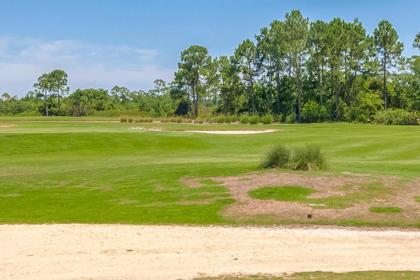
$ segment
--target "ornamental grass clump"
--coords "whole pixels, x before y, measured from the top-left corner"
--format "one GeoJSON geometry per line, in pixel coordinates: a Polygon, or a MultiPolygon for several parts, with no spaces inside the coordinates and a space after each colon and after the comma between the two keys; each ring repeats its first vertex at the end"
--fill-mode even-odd
{"type": "Polygon", "coordinates": [[[289,165],[291,169],[298,170],[304,170],[309,171],[323,169],[326,167],[326,161],[324,156],[319,146],[315,145],[308,144],[303,147],[301,147],[294,149],[292,154],[289,160],[289,165]]]}
{"type": "Polygon", "coordinates": [[[309,171],[316,170],[325,169],[327,165],[325,158],[319,146],[309,144],[302,147],[295,148],[291,149],[283,145],[279,145],[271,149],[266,155],[261,165],[264,168],[287,168],[295,170],[302,170],[309,171]]]}
{"type": "Polygon", "coordinates": [[[262,167],[265,168],[280,168],[287,167],[288,164],[290,159],[291,150],[287,147],[283,145],[278,145],[271,150],[267,153],[264,160],[263,159],[262,167]]]}

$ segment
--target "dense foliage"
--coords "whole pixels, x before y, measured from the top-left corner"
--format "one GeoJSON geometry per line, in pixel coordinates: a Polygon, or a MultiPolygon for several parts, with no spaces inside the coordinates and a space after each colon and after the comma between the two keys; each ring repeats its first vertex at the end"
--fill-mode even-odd
{"type": "MultiPolygon", "coordinates": [[[[96,114],[109,115],[142,115],[150,117],[164,117],[178,115],[194,118],[216,114],[234,116],[247,115],[245,122],[253,122],[253,115],[266,116],[265,121],[277,120],[289,122],[349,121],[388,123],[418,123],[418,112],[420,108],[420,56],[402,57],[403,45],[399,40],[397,32],[388,21],[381,21],[372,34],[368,34],[359,19],[349,23],[337,17],[329,22],[319,20],[311,22],[295,9],[286,14],[284,20],[275,20],[256,35],[254,40],[246,39],[236,48],[231,56],[212,57],[204,46],[194,45],[183,51],[174,80],[169,83],[157,79],[155,88],[149,91],[131,91],[124,87],[117,86],[109,91],[104,89],[79,89],[68,95],[67,74],[61,70],[55,70],[39,77],[32,91],[22,98],[3,94],[0,103],[0,114],[12,115],[23,114],[64,115],[80,116],[96,114]],[[383,121],[390,116],[397,114],[410,116],[410,121],[383,121]]],[[[418,33],[412,47],[420,49],[418,33]]]]}

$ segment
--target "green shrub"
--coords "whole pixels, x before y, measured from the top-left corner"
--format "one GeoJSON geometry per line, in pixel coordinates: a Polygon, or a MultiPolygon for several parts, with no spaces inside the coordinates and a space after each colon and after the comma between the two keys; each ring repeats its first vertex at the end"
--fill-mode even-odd
{"type": "Polygon", "coordinates": [[[270,115],[265,115],[261,117],[261,122],[264,124],[271,124],[273,121],[273,117],[270,115]]]}
{"type": "Polygon", "coordinates": [[[232,115],[226,115],[225,118],[225,123],[231,123],[236,122],[237,118],[236,116],[232,115]]]}
{"type": "Polygon", "coordinates": [[[133,118],[129,117],[128,120],[129,123],[132,123],[134,121],[133,118]]]}
{"type": "Polygon", "coordinates": [[[120,118],[120,122],[124,122],[122,123],[127,122],[127,117],[125,116],[121,116],[120,118]]]}
{"type": "Polygon", "coordinates": [[[193,121],[193,119],[188,118],[184,118],[180,121],[183,123],[192,123],[193,121]]]}
{"type": "Polygon", "coordinates": [[[358,95],[356,99],[356,104],[349,109],[347,119],[358,122],[366,123],[371,122],[373,118],[376,113],[383,109],[383,101],[380,94],[376,93],[368,92],[363,92],[358,95]]]}
{"type": "Polygon", "coordinates": [[[258,124],[259,122],[259,117],[256,115],[252,115],[254,116],[250,116],[249,119],[249,123],[252,124],[258,124]]]}
{"type": "Polygon", "coordinates": [[[313,145],[304,145],[306,146],[294,149],[292,154],[289,160],[289,167],[295,170],[305,170],[309,171],[322,169],[326,167],[326,162],[324,157],[319,146],[313,145]]]}
{"type": "Polygon", "coordinates": [[[216,116],[215,119],[216,123],[224,123],[225,121],[225,116],[223,115],[218,115],[220,116],[216,116]]]}
{"type": "Polygon", "coordinates": [[[291,124],[296,122],[296,114],[297,113],[293,112],[292,113],[286,116],[285,121],[287,123],[291,124]]]}
{"type": "Polygon", "coordinates": [[[241,124],[248,124],[249,122],[249,117],[246,115],[244,115],[239,118],[241,119],[239,119],[241,124]]]}
{"type": "Polygon", "coordinates": [[[313,122],[318,122],[325,121],[328,117],[327,109],[324,107],[313,101],[310,101],[303,106],[302,110],[302,114],[301,116],[303,121],[308,123],[313,122]]]}
{"type": "Polygon", "coordinates": [[[215,117],[210,117],[208,120],[209,123],[216,123],[217,122],[217,118],[215,117]]]}
{"type": "Polygon", "coordinates": [[[374,119],[374,123],[378,124],[393,125],[418,125],[419,123],[420,116],[418,112],[411,112],[401,109],[388,109],[379,112],[375,114],[374,119]]]}
{"type": "Polygon", "coordinates": [[[291,152],[289,148],[283,145],[278,145],[268,152],[265,157],[262,163],[262,168],[267,168],[286,167],[289,161],[291,152]]]}

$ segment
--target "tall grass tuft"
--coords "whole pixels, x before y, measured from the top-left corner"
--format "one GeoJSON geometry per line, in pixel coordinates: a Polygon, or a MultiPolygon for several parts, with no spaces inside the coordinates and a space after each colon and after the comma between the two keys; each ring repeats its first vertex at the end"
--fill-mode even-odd
{"type": "Polygon", "coordinates": [[[299,170],[307,170],[307,171],[323,169],[326,167],[326,161],[324,155],[323,155],[319,146],[315,145],[308,144],[303,147],[295,148],[290,158],[289,165],[292,169],[299,170]]]}
{"type": "Polygon", "coordinates": [[[291,150],[287,147],[283,145],[278,145],[268,152],[265,157],[262,163],[262,167],[265,168],[274,168],[278,167],[283,168],[281,167],[286,167],[288,163],[290,158],[291,150]]]}
{"type": "Polygon", "coordinates": [[[321,151],[319,146],[309,144],[302,147],[291,149],[283,145],[279,145],[271,149],[265,156],[261,165],[264,168],[289,168],[295,170],[305,170],[307,171],[323,169],[327,166],[325,158],[321,151]]]}

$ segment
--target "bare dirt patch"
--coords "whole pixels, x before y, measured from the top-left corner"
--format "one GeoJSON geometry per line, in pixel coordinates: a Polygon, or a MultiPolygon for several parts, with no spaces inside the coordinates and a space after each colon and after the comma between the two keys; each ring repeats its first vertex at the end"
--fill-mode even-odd
{"type": "Polygon", "coordinates": [[[370,231],[350,229],[324,228],[284,228],[278,227],[264,228],[250,227],[246,228],[212,227],[112,225],[103,225],[53,224],[51,225],[0,225],[0,280],[27,279],[166,279],[192,279],[200,275],[213,276],[238,273],[249,274],[276,274],[297,272],[326,271],[340,272],[376,270],[401,270],[420,271],[420,231],[370,231]]]}
{"type": "MultiPolygon", "coordinates": [[[[268,173],[257,173],[241,176],[210,178],[228,189],[235,203],[224,209],[223,213],[226,217],[237,220],[251,220],[260,217],[270,217],[274,220],[293,221],[291,222],[342,221],[354,220],[365,222],[397,222],[418,223],[420,219],[420,205],[414,197],[420,196],[420,180],[413,181],[408,183],[403,183],[396,177],[375,178],[370,176],[354,174],[347,174],[343,176],[315,176],[293,173],[270,172],[268,173]],[[278,186],[300,186],[312,189],[316,191],[307,197],[312,203],[257,199],[250,197],[249,192],[262,187],[275,187],[278,186]],[[404,210],[400,213],[373,213],[368,209],[372,207],[399,207],[404,210]],[[348,202],[333,207],[324,205],[323,201],[339,200],[348,202]],[[369,189],[369,185],[375,185],[373,192],[369,189]],[[309,221],[308,214],[312,215],[309,221]]],[[[183,179],[183,183],[197,189],[201,186],[198,178],[183,179]]]]}
{"type": "Polygon", "coordinates": [[[193,178],[185,177],[181,179],[181,183],[184,185],[188,186],[192,188],[199,188],[203,186],[201,182],[200,183],[200,178],[193,178]]]}

